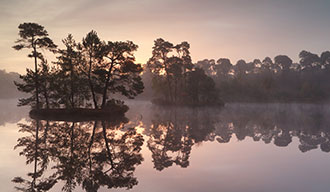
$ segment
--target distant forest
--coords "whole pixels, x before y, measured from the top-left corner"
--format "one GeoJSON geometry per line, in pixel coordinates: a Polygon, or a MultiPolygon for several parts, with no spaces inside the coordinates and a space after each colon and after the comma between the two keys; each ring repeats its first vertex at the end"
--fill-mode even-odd
{"type": "Polygon", "coordinates": [[[19,75],[20,74],[13,72],[9,72],[9,73],[4,70],[0,70],[0,99],[5,99],[18,98],[23,96],[23,94],[19,92],[14,84],[14,81],[20,82],[19,75]]]}
{"type": "Polygon", "coordinates": [[[300,62],[294,63],[287,55],[278,55],[273,60],[268,57],[262,60],[256,59],[251,62],[247,62],[243,60],[237,61],[236,66],[232,64],[229,59],[223,58],[219,59],[215,62],[214,60],[205,60],[197,62],[196,65],[204,69],[215,81],[221,96],[225,101],[237,102],[293,102],[317,102],[329,100],[330,92],[330,52],[326,51],[319,55],[304,50],[299,53],[300,62]]]}

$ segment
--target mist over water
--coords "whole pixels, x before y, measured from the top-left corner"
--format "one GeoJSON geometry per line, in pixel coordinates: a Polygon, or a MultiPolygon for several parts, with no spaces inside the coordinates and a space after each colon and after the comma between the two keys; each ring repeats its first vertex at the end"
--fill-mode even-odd
{"type": "MultiPolygon", "coordinates": [[[[74,191],[83,191],[79,178],[86,179],[89,168],[88,151],[89,145],[91,149],[91,156],[100,157],[105,160],[92,158],[92,170],[97,170],[102,167],[104,174],[117,181],[111,188],[121,191],[128,188],[133,191],[216,191],[220,189],[228,191],[323,191],[329,187],[327,179],[330,172],[329,164],[330,138],[329,105],[307,104],[268,104],[234,103],[228,104],[223,108],[202,107],[190,108],[182,107],[176,108],[170,107],[162,108],[143,101],[126,101],[130,109],[126,115],[128,121],[117,124],[109,122],[105,124],[101,122],[72,122],[39,121],[39,131],[40,147],[37,170],[41,170],[44,160],[48,159],[49,163],[41,175],[44,180],[57,173],[54,177],[57,183],[48,191],[58,191],[67,185],[68,178],[75,182],[74,191]],[[106,131],[115,169],[109,172],[111,164],[103,137],[103,125],[106,131]],[[95,142],[90,145],[90,140],[95,123],[96,123],[95,142]],[[47,145],[42,144],[47,125],[48,127],[47,145]],[[133,142],[126,140],[122,142],[123,134],[133,142]],[[73,127],[74,133],[73,139],[70,131],[73,127]],[[74,155],[70,155],[71,148],[74,155]]],[[[34,157],[33,147],[22,156],[17,154],[29,145],[22,145],[13,151],[17,138],[29,138],[33,145],[35,132],[17,132],[22,127],[22,123],[34,130],[36,121],[29,118],[26,110],[23,114],[23,120],[18,116],[14,118],[1,114],[2,123],[1,130],[5,139],[1,146],[4,156],[17,159],[13,162],[4,157],[1,161],[4,171],[0,178],[5,187],[6,191],[11,191],[19,184],[10,182],[15,177],[21,177],[27,180],[32,179],[25,174],[33,172],[33,163],[26,165],[24,161],[34,157]],[[16,125],[19,120],[20,124],[16,125]]],[[[20,114],[18,109],[2,102],[2,106],[8,109],[6,114],[20,114]]],[[[106,191],[107,185],[103,184],[100,175],[94,175],[94,181],[100,184],[99,191],[106,191]]]]}

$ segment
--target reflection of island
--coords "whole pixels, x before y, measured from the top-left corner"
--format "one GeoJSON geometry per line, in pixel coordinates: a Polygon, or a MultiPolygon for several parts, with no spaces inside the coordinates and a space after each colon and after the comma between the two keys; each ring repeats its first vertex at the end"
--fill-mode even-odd
{"type": "Polygon", "coordinates": [[[15,177],[12,181],[18,184],[17,189],[24,191],[48,191],[57,183],[63,183],[62,191],[72,191],[77,185],[81,185],[86,191],[97,191],[100,187],[115,188],[121,187],[130,188],[137,184],[137,179],[134,175],[135,167],[144,161],[140,152],[143,141],[142,135],[137,133],[135,128],[128,128],[124,126],[127,121],[126,117],[116,121],[74,122],[61,122],[34,120],[27,124],[20,124],[21,131],[31,134],[30,135],[19,139],[16,147],[23,148],[19,155],[25,155],[27,164],[34,164],[34,171],[26,175],[31,179],[25,179],[22,177],[15,177]]]}
{"type": "Polygon", "coordinates": [[[148,141],[148,147],[152,153],[152,155],[154,166],[157,170],[161,170],[174,164],[180,165],[182,167],[187,167],[189,164],[189,158],[192,147],[195,144],[207,140],[208,136],[214,129],[214,114],[208,113],[208,110],[203,110],[184,108],[167,108],[169,109],[160,110],[155,113],[153,118],[151,127],[145,132],[149,136],[148,141]]]}
{"type": "Polygon", "coordinates": [[[209,108],[196,108],[192,109],[184,108],[167,108],[163,109],[159,108],[154,109],[150,127],[144,133],[149,136],[148,147],[152,153],[152,157],[154,166],[157,170],[162,170],[175,164],[186,168],[189,164],[189,157],[193,145],[205,141],[216,141],[220,143],[226,143],[230,142],[234,134],[238,140],[243,140],[250,137],[255,141],[262,141],[267,144],[272,143],[277,146],[282,147],[288,146],[292,141],[294,136],[299,139],[299,150],[305,152],[320,147],[323,152],[330,152],[330,118],[330,111],[327,106],[317,105],[287,104],[231,104],[220,110],[209,108]]]}

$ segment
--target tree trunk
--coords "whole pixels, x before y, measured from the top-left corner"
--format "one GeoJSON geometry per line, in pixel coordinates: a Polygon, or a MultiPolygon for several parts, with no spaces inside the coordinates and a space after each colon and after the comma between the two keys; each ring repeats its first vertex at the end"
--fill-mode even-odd
{"type": "Polygon", "coordinates": [[[106,131],[105,122],[102,122],[103,132],[103,134],[104,138],[107,151],[111,166],[111,169],[114,168],[114,164],[113,161],[112,156],[109,145],[106,134],[106,131]]]}
{"type": "Polygon", "coordinates": [[[74,128],[75,124],[73,121],[71,128],[71,140],[70,144],[71,152],[71,159],[73,157],[74,153],[74,128]]]}
{"type": "Polygon", "coordinates": [[[113,67],[113,63],[112,61],[110,68],[108,72],[107,77],[105,84],[105,86],[103,92],[102,105],[101,109],[102,108],[103,110],[106,104],[107,95],[107,91],[109,84],[109,83],[111,76],[111,72],[113,67]]]}
{"type": "Polygon", "coordinates": [[[71,104],[72,108],[75,108],[74,93],[73,86],[74,88],[73,81],[73,65],[71,61],[70,62],[71,66],[69,67],[71,67],[70,72],[70,79],[71,83],[70,81],[71,85],[71,95],[70,93],[71,97],[71,104]]]}
{"type": "Polygon", "coordinates": [[[47,91],[47,90],[46,86],[44,89],[44,93],[46,104],[46,108],[49,109],[49,99],[47,91]]]}
{"type": "Polygon", "coordinates": [[[89,164],[90,171],[92,167],[91,152],[91,148],[94,141],[94,138],[97,125],[97,121],[95,121],[94,124],[92,132],[91,138],[88,149],[89,164]]]}
{"type": "Polygon", "coordinates": [[[36,123],[36,134],[35,138],[36,136],[35,145],[35,149],[34,164],[34,171],[32,185],[32,189],[34,189],[36,184],[37,172],[37,168],[38,152],[38,144],[39,140],[38,136],[39,132],[39,121],[36,121],[37,125],[36,123]]]}
{"type": "Polygon", "coordinates": [[[95,93],[93,84],[91,78],[92,61],[91,57],[90,56],[89,66],[88,77],[88,78],[91,91],[93,99],[94,104],[94,108],[97,109],[98,109],[98,107],[95,93]]]}
{"type": "Polygon", "coordinates": [[[33,55],[34,56],[35,68],[35,81],[36,97],[36,109],[39,109],[39,96],[38,98],[39,92],[38,76],[37,58],[36,44],[35,46],[34,43],[34,38],[32,38],[33,55]]]}

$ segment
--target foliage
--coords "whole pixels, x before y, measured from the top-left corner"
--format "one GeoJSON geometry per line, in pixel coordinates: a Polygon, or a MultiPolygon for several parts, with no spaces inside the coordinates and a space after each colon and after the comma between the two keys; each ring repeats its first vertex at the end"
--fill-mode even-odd
{"type": "MultiPolygon", "coordinates": [[[[41,107],[46,108],[62,107],[69,108],[89,107],[93,104],[95,109],[106,107],[108,101],[112,99],[109,95],[119,93],[131,99],[143,92],[144,87],[140,74],[143,70],[141,65],[135,63],[134,51],[139,47],[131,41],[110,41],[106,42],[101,40],[95,31],[91,31],[83,38],[81,43],[75,41],[71,33],[62,41],[65,47],[64,49],[56,49],[55,45],[49,37],[44,27],[35,23],[24,23],[19,26],[21,39],[17,40],[14,49],[19,50],[23,48],[32,48],[33,50],[29,57],[35,58],[35,72],[27,68],[27,74],[20,77],[23,82],[14,82],[20,91],[31,94],[31,97],[20,99],[19,106],[26,105],[30,105],[37,108],[41,107]],[[40,52],[36,50],[41,48],[45,48],[52,51],[57,54],[57,61],[53,62],[56,66],[51,66],[40,52]]],[[[183,52],[182,49],[177,51],[183,52]]]]}
{"type": "Polygon", "coordinates": [[[287,55],[278,55],[273,60],[267,56],[262,62],[258,58],[251,62],[247,62],[239,59],[235,65],[231,65],[230,59],[219,59],[217,63],[211,62],[207,62],[213,60],[204,60],[197,62],[198,66],[204,65],[203,69],[207,71],[214,80],[217,88],[221,97],[226,102],[313,102],[318,102],[327,101],[330,96],[330,87],[327,82],[330,80],[330,72],[329,68],[330,64],[330,54],[327,50],[319,56],[307,51],[302,51],[299,55],[300,59],[300,63],[294,63],[287,55]]]}
{"type": "Polygon", "coordinates": [[[153,89],[155,93],[154,103],[170,105],[199,105],[222,104],[217,96],[214,84],[213,79],[207,77],[203,69],[195,66],[192,63],[189,50],[190,46],[186,41],[176,45],[162,39],[156,39],[154,45],[152,55],[147,64],[150,71],[153,75],[152,82],[153,80],[153,89]]]}
{"type": "MultiPolygon", "coordinates": [[[[16,50],[20,50],[24,48],[32,49],[31,55],[30,53],[27,57],[34,58],[34,62],[35,68],[33,76],[32,75],[35,84],[34,89],[30,90],[30,92],[34,92],[35,94],[35,98],[36,102],[34,103],[33,107],[39,108],[39,79],[38,81],[39,75],[38,64],[37,60],[39,59],[43,60],[42,54],[37,50],[42,49],[46,49],[54,52],[55,51],[57,46],[54,44],[52,40],[48,37],[48,33],[44,28],[44,27],[36,23],[24,23],[19,25],[19,33],[20,39],[18,39],[15,43],[17,44],[12,47],[16,50]]],[[[33,102],[27,102],[29,104],[33,102]]]]}

